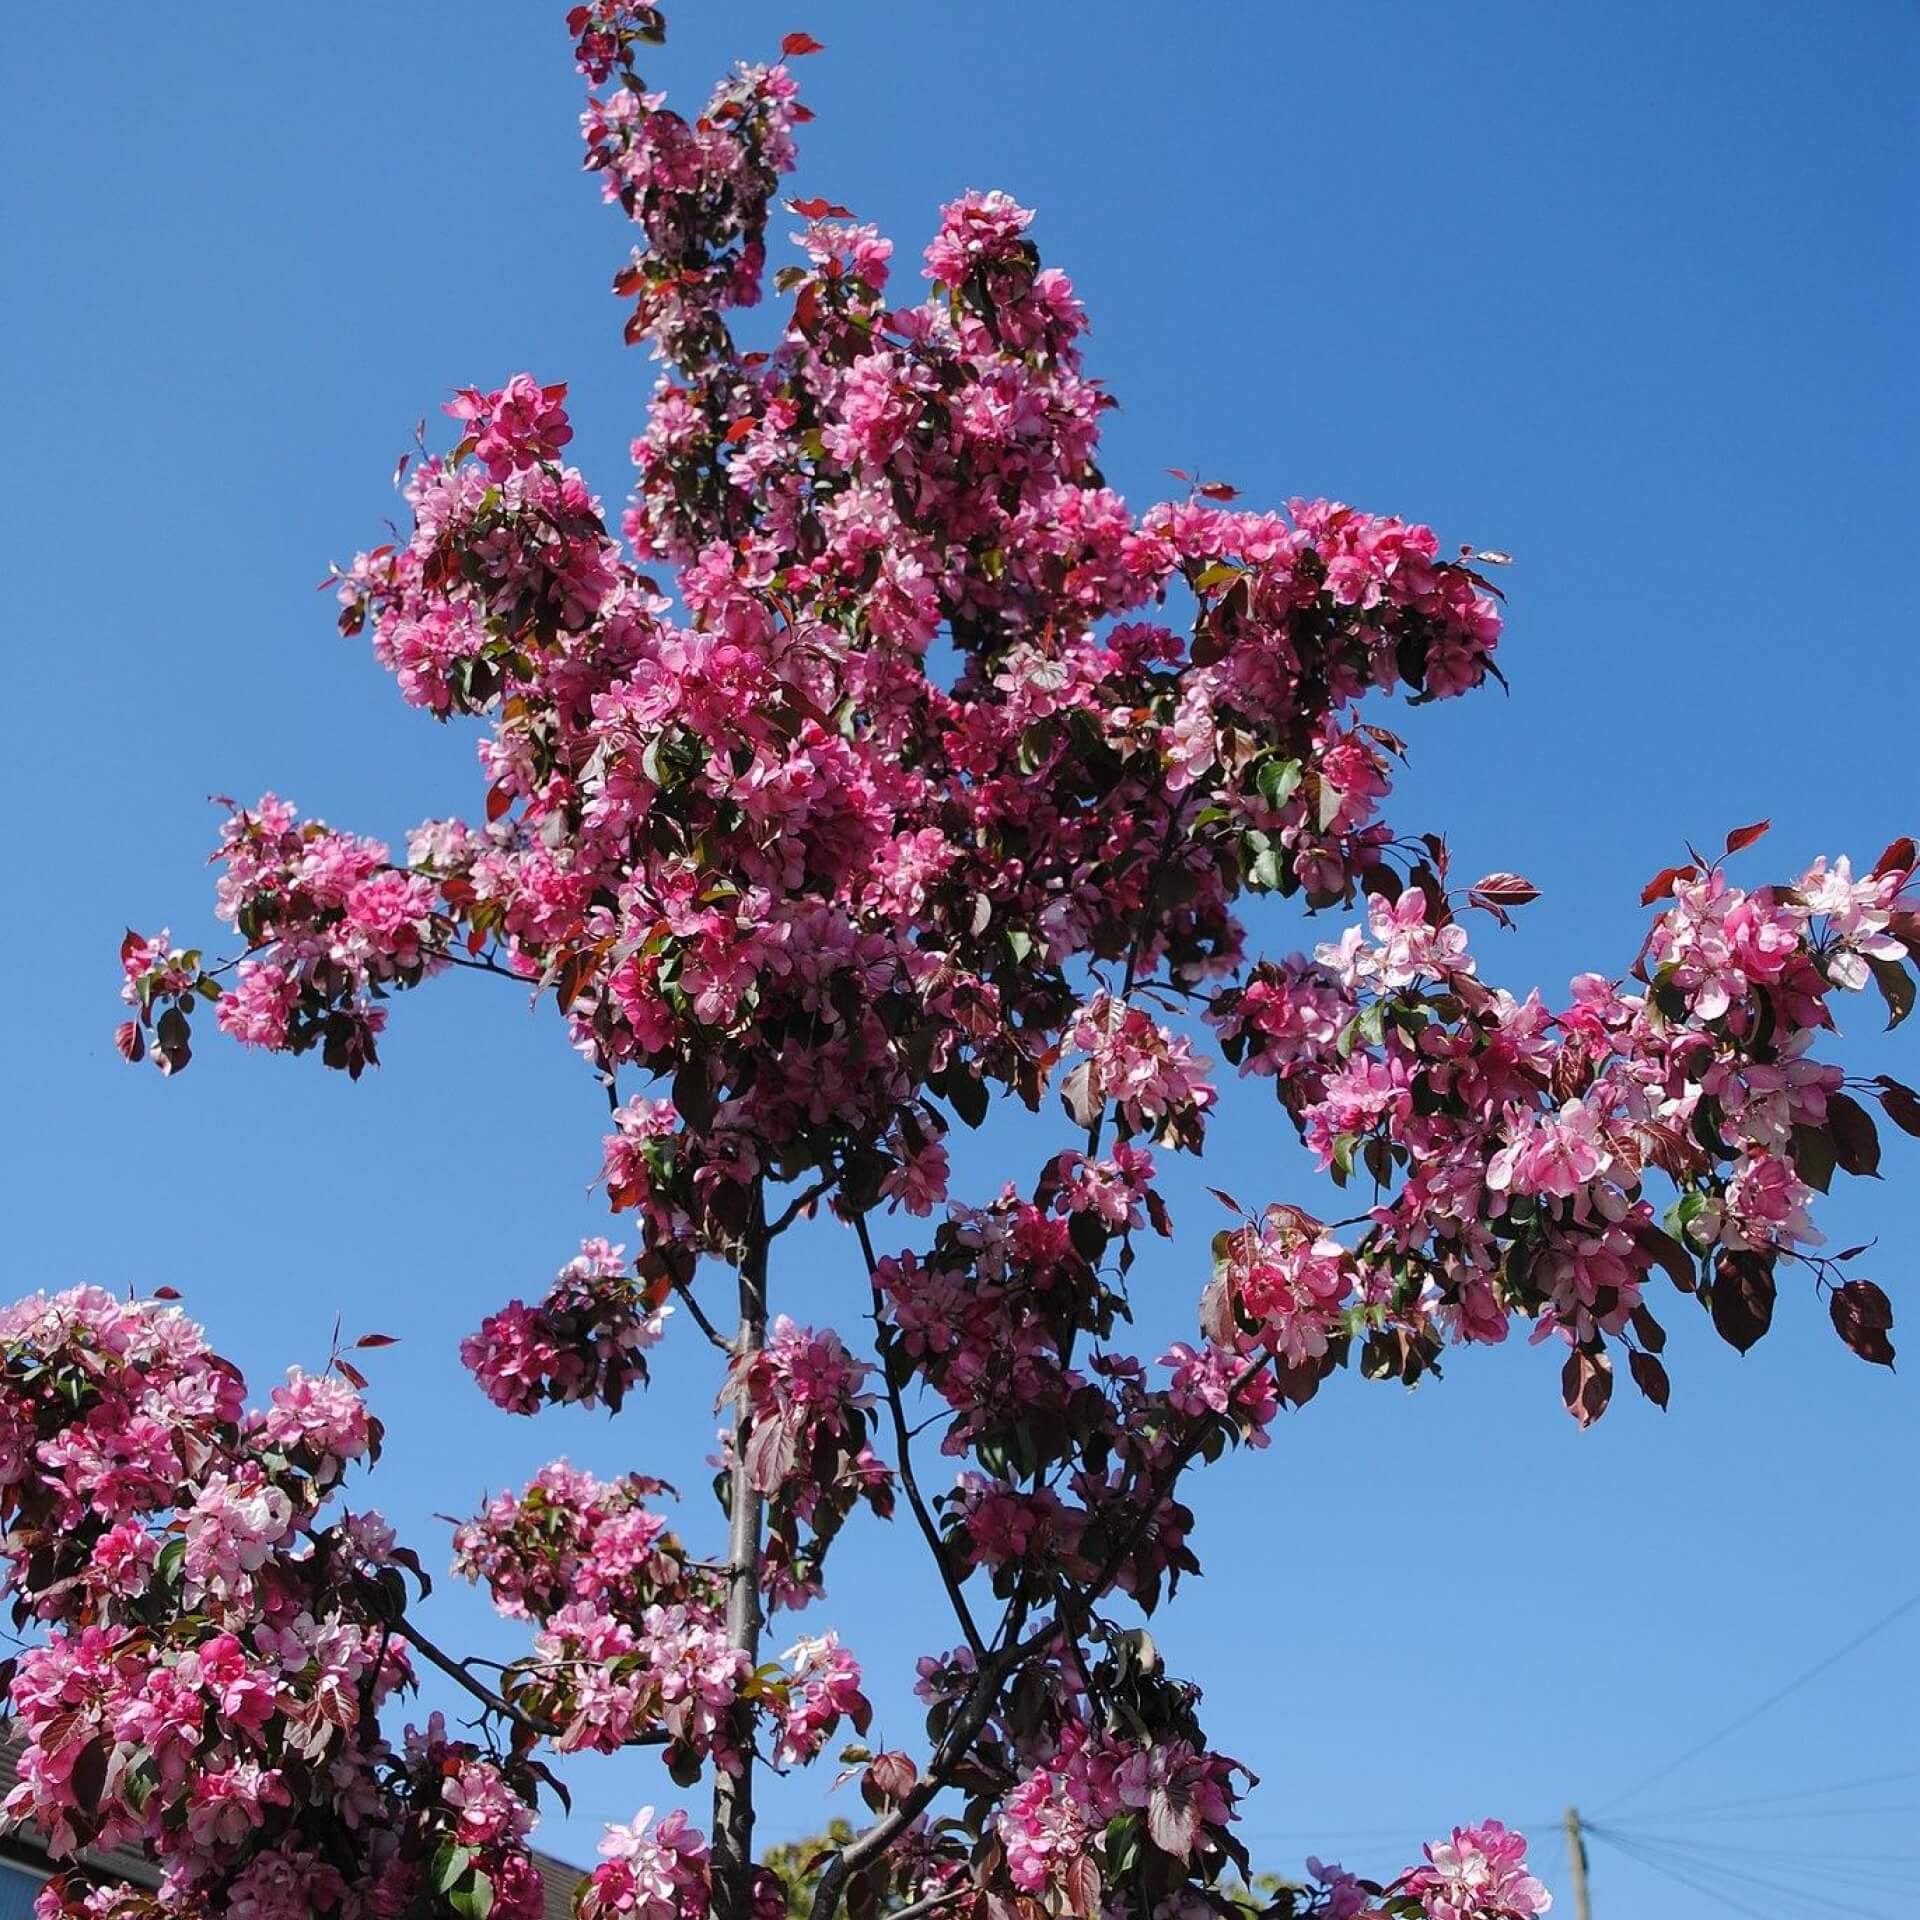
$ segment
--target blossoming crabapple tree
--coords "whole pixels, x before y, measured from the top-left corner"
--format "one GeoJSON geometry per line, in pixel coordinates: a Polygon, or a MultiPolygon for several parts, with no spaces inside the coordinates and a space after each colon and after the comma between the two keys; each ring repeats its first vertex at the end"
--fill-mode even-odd
{"type": "MultiPolygon", "coordinates": [[[[743,348],[732,316],[762,298],[767,231],[794,154],[800,33],[684,119],[638,73],[660,12],[603,0],[572,12],[589,167],[640,235],[614,286],[661,365],[618,538],[566,452],[565,388],[521,376],[456,398],[457,444],[411,468],[412,532],[338,575],[343,618],[429,716],[483,724],[476,816],[418,827],[402,855],[265,798],[225,823],[217,906],[245,951],[217,967],[162,935],[126,940],[124,1052],[177,1072],[200,1010],[239,1042],[363,1072],[395,997],[441,975],[492,973],[548,999],[610,1107],[603,1189],[631,1248],[591,1240],[541,1297],[489,1313],[461,1350],[487,1397],[520,1416],[557,1401],[619,1406],[657,1364],[712,1364],[729,1417],[723,1533],[694,1554],[640,1470],[606,1483],[556,1464],[458,1529],[455,1566],[530,1630],[525,1656],[493,1669],[434,1642],[419,1559],[341,1491],[381,1444],[349,1352],[247,1404],[240,1376],[167,1301],[38,1296],[0,1315],[0,1540],[19,1618],[40,1634],[10,1677],[20,1782],[6,1804],[63,1850],[135,1842],[165,1869],[158,1893],[54,1879],[43,1915],[534,1916],[541,1896],[525,1847],[551,1754],[654,1746],[711,1808],[612,1829],[580,1914],[774,1920],[790,1891],[754,1851],[755,1771],[805,1765],[868,1723],[859,1667],[830,1630],[763,1660],[763,1616],[820,1602],[835,1536],[861,1506],[930,1558],[953,1640],[920,1662],[925,1746],[857,1754],[870,1820],[808,1866],[813,1911],[1184,1916],[1219,1907],[1247,1864],[1232,1827],[1245,1782],[1138,1625],[1197,1564],[1182,1479],[1308,1400],[1335,1369],[1412,1383],[1452,1344],[1544,1335],[1581,1423],[1603,1413],[1619,1367],[1664,1405],[1660,1295],[1689,1295],[1738,1349],[1767,1331],[1779,1284],[1824,1300],[1841,1337],[1868,1361],[1891,1360],[1887,1298],[1822,1247],[1810,1214],[1836,1172],[1873,1173],[1880,1148],[1867,1103],[1920,1132],[1920,1100],[1822,1060],[1837,1003],[1876,984],[1897,1020],[1914,1002],[1913,841],[1756,887],[1727,870],[1756,828],[1658,875],[1638,958],[1553,1008],[1483,981],[1461,914],[1506,915],[1533,891],[1511,874],[1455,885],[1443,842],[1383,819],[1398,744],[1378,710],[1469,694],[1494,672],[1498,592],[1424,528],[1317,501],[1246,512],[1219,486],[1133,512],[1097,469],[1104,392],[1080,364],[1081,306],[1004,195],[971,193],[944,209],[911,293],[890,292],[891,245],[840,207],[803,199],[775,344],[743,348]],[[1202,1149],[1215,1093],[1200,1038],[1269,1083],[1315,1163],[1358,1194],[1350,1221],[1270,1203],[1215,1236],[1192,1339],[1148,1364],[1119,1345],[1137,1242],[1173,1231],[1155,1160],[1202,1149]],[[1060,1149],[994,1194],[949,1198],[944,1137],[1000,1100],[1064,1114],[1060,1149]],[[781,1234],[825,1207],[870,1280],[871,1323],[836,1334],[780,1283],[781,1234]],[[1309,955],[1249,951],[1242,898],[1272,893],[1355,922],[1309,955]],[[473,1739],[382,1719],[425,1664],[474,1701],[473,1739]],[[923,1404],[937,1410],[939,1474],[912,1438],[923,1404]]],[[[1326,1870],[1275,1913],[1525,1918],[1547,1906],[1517,1834],[1461,1828],[1387,1884],[1326,1870]]]]}

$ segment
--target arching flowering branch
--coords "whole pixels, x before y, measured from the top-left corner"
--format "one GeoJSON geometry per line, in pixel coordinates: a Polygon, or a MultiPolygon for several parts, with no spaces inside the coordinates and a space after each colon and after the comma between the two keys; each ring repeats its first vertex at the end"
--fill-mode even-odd
{"type": "MultiPolygon", "coordinates": [[[[483,1314],[461,1354],[499,1408],[621,1404],[657,1366],[710,1355],[728,1428],[723,1547],[693,1558],[641,1472],[602,1483],[559,1462],[458,1529],[455,1564],[528,1628],[529,1651],[488,1680],[420,1634],[382,1529],[320,1514],[362,1429],[344,1372],[250,1420],[235,1377],[174,1317],[85,1295],[18,1308],[6,1337],[4,1429],[21,1604],[50,1630],[12,1687],[27,1739],[20,1800],[64,1847],[111,1834],[167,1860],[166,1912],[528,1912],[524,1845],[542,1752],[660,1744],[676,1781],[712,1785],[711,1839],[678,1810],[612,1829],[581,1914],[768,1920],[790,1893],[754,1849],[755,1769],[808,1765],[869,1718],[859,1665],[828,1629],[762,1662],[763,1617],[820,1603],[840,1532],[906,1507],[962,1644],[920,1662],[926,1752],[849,1748],[872,1819],[818,1866],[813,1913],[964,1910],[975,1920],[1224,1912],[1250,1864],[1232,1833],[1248,1770],[1217,1750],[1142,1624],[1201,1563],[1184,1476],[1269,1431],[1341,1366],[1409,1383],[1523,1322],[1558,1358],[1565,1403],[1583,1423],[1606,1410],[1618,1365],[1664,1405],[1662,1287],[1696,1298],[1736,1348],[1766,1332],[1783,1282],[1801,1281],[1863,1358],[1893,1359],[1887,1296],[1818,1240],[1818,1195],[1881,1158],[1870,1107],[1920,1133],[1920,1097],[1887,1076],[1851,1080],[1823,1052],[1850,995],[1876,987],[1897,1022],[1914,1004],[1914,843],[1754,886],[1735,865],[1759,828],[1659,875],[1639,957],[1552,1006],[1487,983],[1461,915],[1507,920],[1536,890],[1508,872],[1456,885],[1444,841],[1386,818],[1400,746],[1385,709],[1466,695],[1497,674],[1499,553],[1443,550],[1430,529],[1317,499],[1251,512],[1218,484],[1134,510],[1098,467],[1106,393],[1082,363],[1083,309],[1005,194],[969,192],[942,210],[915,289],[897,290],[892,243],[826,199],[787,199],[805,33],[682,116],[637,71],[666,28],[659,8],[605,0],[572,11],[589,168],[640,232],[615,288],[661,365],[618,530],[575,468],[565,387],[523,375],[456,393],[454,444],[411,465],[408,532],[337,573],[342,630],[366,636],[408,703],[481,734],[474,804],[391,845],[305,819],[276,797],[228,811],[215,906],[241,945],[231,966],[130,933],[121,1049],[179,1070],[203,1008],[235,1039],[362,1073],[398,996],[456,970],[502,974],[552,1006],[610,1100],[599,1186],[627,1241],[589,1240],[544,1293],[483,1314]],[[1265,1197],[1215,1236],[1193,1338],[1150,1362],[1125,1348],[1136,1234],[1172,1235],[1158,1158],[1203,1150],[1219,1097],[1207,1048],[1272,1085],[1312,1164],[1357,1195],[1343,1223],[1265,1197]],[[868,1281],[873,1345],[827,1328],[770,1256],[781,1232],[821,1204],[850,1226],[868,1281]],[[1062,1119],[1059,1148],[978,1204],[950,1195],[946,1136],[1008,1098],[1062,1119]],[[410,1676],[409,1646],[465,1690],[486,1744],[425,1731],[389,1749],[377,1711],[410,1676]],[[1346,932],[1283,958],[1251,949],[1243,901],[1268,894],[1341,916],[1346,932]],[[797,223],[759,347],[734,332],[762,295],[777,206],[797,223]],[[669,1343],[676,1305],[705,1343],[669,1343]]],[[[1493,1822],[1457,1830],[1390,1883],[1324,1870],[1273,1914],[1529,1920],[1547,1905],[1518,1838],[1493,1822]]]]}

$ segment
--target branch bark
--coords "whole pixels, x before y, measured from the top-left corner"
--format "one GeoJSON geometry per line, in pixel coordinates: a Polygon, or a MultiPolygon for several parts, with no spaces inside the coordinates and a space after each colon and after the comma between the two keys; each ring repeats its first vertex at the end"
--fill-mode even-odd
{"type": "MultiPolygon", "coordinates": [[[[750,1416],[744,1397],[735,1406],[729,1505],[729,1567],[726,1620],[729,1645],[745,1653],[750,1667],[758,1664],[762,1616],[759,1591],[764,1502],[753,1486],[747,1464],[750,1416]]],[[[714,1920],[751,1920],[752,1908],[755,1757],[751,1721],[745,1709],[735,1709],[741,1716],[739,1772],[716,1770],[713,1795],[712,1908],[714,1920]]],[[[763,1191],[757,1184],[739,1271],[739,1326],[732,1348],[737,1363],[746,1364],[764,1346],[767,1320],[766,1291],[768,1240],[763,1191]]]]}

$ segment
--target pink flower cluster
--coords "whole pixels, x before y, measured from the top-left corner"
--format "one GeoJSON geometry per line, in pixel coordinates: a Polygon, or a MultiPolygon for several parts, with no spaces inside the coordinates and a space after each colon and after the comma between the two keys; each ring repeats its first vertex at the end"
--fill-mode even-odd
{"type": "Polygon", "coordinates": [[[804,1764],[818,1756],[844,1719],[859,1733],[866,1734],[872,1710],[861,1688],[861,1668],[831,1630],[824,1635],[799,1641],[782,1656],[790,1672],[785,1703],[780,1712],[775,1758],[782,1765],[804,1764]]]}
{"type": "Polygon", "coordinates": [[[1137,1867],[1142,1846],[1186,1869],[1196,1854],[1219,1852],[1234,1811],[1233,1762],[1174,1737],[1149,1744],[1122,1736],[1086,1731],[1075,1721],[1050,1763],[1031,1772],[1005,1799],[995,1822],[1013,1885],[1026,1894],[1062,1893],[1075,1911],[1091,1915],[1098,1907],[1088,1894],[1137,1867]]]}
{"type": "Polygon", "coordinates": [[[1176,1347],[1162,1358],[1166,1384],[1151,1386],[1141,1361],[1106,1347],[1122,1298],[1101,1272],[1110,1249],[1120,1276],[1131,1266],[1135,1224],[1170,1230],[1147,1152],[1122,1142],[1107,1162],[1068,1152],[1049,1162],[1030,1202],[1009,1189],[991,1209],[953,1208],[926,1256],[904,1254],[880,1260],[875,1281],[886,1304],[889,1342],[953,1411],[942,1445],[947,1454],[980,1458],[992,1471],[965,1471],[944,1501],[956,1559],[991,1572],[998,1587],[1043,1574],[1084,1581],[1100,1567],[1084,1548],[1091,1528],[1103,1543],[1119,1535],[1132,1544],[1110,1574],[1116,1586],[1146,1600],[1196,1564],[1184,1540],[1191,1515],[1163,1492],[1150,1516],[1140,1513],[1144,1490],[1162,1481],[1168,1461],[1190,1436],[1229,1433],[1258,1443],[1278,1409],[1272,1379],[1253,1379],[1232,1347],[1176,1347]],[[1086,1364],[1068,1360],[1078,1343],[1086,1364]]]}
{"type": "Polygon", "coordinates": [[[768,1600],[775,1606],[800,1606],[821,1592],[821,1572],[828,1547],[853,1507],[862,1500],[883,1518],[892,1510],[892,1473],[871,1449],[873,1395],[866,1386],[873,1369],[850,1356],[837,1334],[800,1327],[784,1314],[776,1319],[762,1348],[732,1362],[721,1400],[737,1408],[745,1468],[751,1485],[769,1499],[762,1576],[768,1600]]]}
{"type": "Polygon", "coordinates": [[[454,1532],[454,1570],[470,1581],[486,1585],[497,1610],[511,1617],[543,1621],[574,1601],[585,1600],[632,1623],[655,1601],[682,1597],[688,1585],[685,1550],[660,1515],[646,1505],[647,1498],[666,1490],[661,1482],[631,1473],[607,1483],[557,1460],[541,1470],[519,1495],[502,1495],[454,1532]]]}
{"type": "Polygon", "coordinates": [[[1532,1920],[1552,1907],[1551,1895],[1526,1869],[1526,1839],[1495,1820],[1477,1826],[1454,1829],[1449,1840],[1427,1843],[1425,1864],[1405,1876],[1404,1891],[1418,1899],[1428,1920],[1532,1920]]]}
{"type": "Polygon", "coordinates": [[[1297,1910],[1315,1920],[1370,1920],[1390,1914],[1422,1915],[1422,1920],[1535,1920],[1553,1906],[1551,1895],[1526,1869],[1526,1840],[1496,1820],[1453,1830],[1448,1840],[1427,1843],[1422,1863],[1383,1885],[1311,1858],[1306,1864],[1315,1884],[1304,1890],[1297,1910]]]}
{"type": "MultiPolygon", "coordinates": [[[[1367,1371],[1409,1379],[1429,1364],[1438,1336],[1499,1341],[1517,1313],[1571,1349],[1563,1383],[1570,1409],[1585,1422],[1604,1410],[1612,1381],[1608,1341],[1625,1341],[1636,1383],[1664,1403],[1663,1333],[1644,1301],[1657,1267],[1705,1301],[1722,1336],[1743,1348],[1767,1330],[1780,1262],[1805,1261],[1822,1287],[1845,1285],[1877,1311],[1878,1289],[1842,1279],[1819,1254],[1811,1208],[1835,1169],[1870,1172],[1879,1154],[1872,1120],[1813,1049],[1833,1023],[1832,996],[1877,981],[1899,1014],[1910,996],[1894,926],[1910,926],[1911,843],[1901,842],[1867,881],[1822,860],[1791,888],[1739,889],[1718,862],[1663,873],[1648,899],[1671,896],[1646,941],[1634,986],[1583,975],[1563,1011],[1484,987],[1437,883],[1372,899],[1368,927],[1216,996],[1210,1017],[1242,1070],[1268,1073],[1321,1163],[1343,1181],[1364,1171],[1378,1188],[1370,1232],[1350,1251],[1291,1208],[1225,1237],[1204,1319],[1215,1339],[1265,1338],[1307,1389],[1341,1358],[1365,1308],[1367,1371]],[[1664,1223],[1657,1221],[1645,1179],[1658,1170],[1676,1190],[1664,1223]]],[[[1885,1358],[1872,1327],[1837,1311],[1836,1324],[1869,1358],[1885,1358]]],[[[1895,1120],[1909,1111],[1897,1082],[1874,1083],[1895,1120]]]]}
{"type": "Polygon", "coordinates": [[[1111,1102],[1128,1132],[1156,1131],[1198,1150],[1205,1114],[1217,1097],[1206,1076],[1206,1063],[1193,1055],[1188,1041],[1154,1020],[1145,1008],[1100,993],[1080,1009],[1067,1035],[1068,1045],[1086,1054],[1087,1060],[1068,1075],[1062,1096],[1076,1124],[1087,1124],[1111,1102]]]}
{"type": "Polygon", "coordinates": [[[772,195],[795,161],[791,128],[806,115],[786,67],[743,67],[718,89],[692,125],[645,88],[632,64],[639,45],[660,36],[659,9],[627,0],[595,0],[568,15],[580,69],[597,89],[582,119],[588,168],[601,174],[604,194],[642,228],[645,243],[616,282],[616,291],[636,298],[628,340],[647,339],[668,359],[689,363],[730,348],[722,312],[758,302],[765,258],[764,235],[772,195]]]}
{"type": "MultiPolygon", "coordinates": [[[[399,1568],[417,1565],[377,1515],[325,1513],[349,1464],[375,1456],[381,1437],[340,1361],[321,1376],[294,1370],[262,1410],[246,1411],[242,1378],[175,1308],[82,1290],[24,1301],[0,1314],[0,1518],[17,1618],[47,1622],[46,1638],[20,1655],[7,1698],[21,1742],[5,1816],[33,1822],[58,1856],[95,1846],[140,1846],[165,1868],[164,1912],[284,1920],[306,1913],[401,1914],[425,1891],[441,1844],[465,1849],[462,1884],[510,1920],[534,1920],[541,1896],[524,1844],[532,1823],[533,1776],[430,1732],[394,1755],[377,1724],[381,1705],[412,1681],[399,1568]]],[[[45,1915],[148,1911],[63,1874],[41,1896],[45,1915]]]]}
{"type": "Polygon", "coordinates": [[[574,435],[563,405],[565,384],[542,387],[524,372],[513,376],[504,388],[485,393],[473,388],[463,389],[444,411],[467,424],[473,452],[496,485],[505,482],[515,473],[555,460],[574,435]]]}
{"type": "Polygon", "coordinates": [[[687,1763],[739,1764],[737,1706],[750,1698],[769,1718],[778,1752],[787,1763],[810,1760],[845,1717],[864,1729],[868,1713],[857,1666],[832,1634],[799,1643],[787,1657],[794,1671],[752,1683],[745,1656],[727,1642],[723,1581],[690,1562],[681,1543],[647,1502],[664,1484],[635,1474],[605,1483],[560,1461],[547,1466],[517,1495],[502,1495],[455,1532],[455,1572],[487,1587],[499,1612],[537,1624],[531,1654],[506,1668],[504,1688],[521,1710],[549,1724],[558,1750],[606,1752],[659,1737],[687,1763]]]}
{"type": "Polygon", "coordinates": [[[581,1920],[704,1920],[710,1900],[710,1858],[703,1834],[689,1825],[683,1812],[674,1809],[653,1826],[653,1809],[645,1806],[628,1823],[611,1825],[598,1848],[605,1862],[590,1875],[579,1896],[577,1910],[581,1920]]]}
{"type": "Polygon", "coordinates": [[[598,1238],[583,1241],[580,1253],[562,1269],[548,1293],[532,1308],[517,1300],[484,1319],[478,1331],[461,1341],[461,1359],[493,1403],[512,1413],[530,1414],[546,1403],[604,1404],[616,1412],[627,1393],[648,1380],[646,1352],[662,1338],[670,1306],[648,1304],[625,1262],[625,1249],[598,1238]]]}
{"type": "Polygon", "coordinates": [[[670,1756],[696,1767],[707,1760],[729,1771],[740,1767],[734,1709],[750,1673],[745,1653],[729,1644],[720,1607],[705,1598],[647,1607],[632,1624],[588,1600],[571,1601],[546,1618],[527,1659],[508,1670],[508,1693],[519,1707],[558,1727],[552,1738],[557,1751],[610,1753],[660,1732],[665,1734],[670,1756]]]}

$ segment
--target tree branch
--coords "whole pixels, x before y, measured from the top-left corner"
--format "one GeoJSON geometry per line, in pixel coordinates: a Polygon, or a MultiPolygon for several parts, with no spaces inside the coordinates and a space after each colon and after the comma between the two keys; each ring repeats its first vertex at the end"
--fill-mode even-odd
{"type": "Polygon", "coordinates": [[[771,1239],[786,1231],[804,1211],[831,1190],[838,1180],[836,1175],[824,1178],[797,1196],[767,1228],[767,1237],[771,1239]]]}
{"type": "MultiPolygon", "coordinates": [[[[1169,813],[1166,827],[1150,873],[1126,964],[1120,996],[1123,1003],[1129,999],[1134,989],[1160,887],[1177,838],[1184,802],[1177,796],[1169,813]]],[[[1107,1102],[1103,1101],[1088,1131],[1087,1158],[1092,1161],[1098,1155],[1107,1115],[1107,1102]]]]}
{"type": "MultiPolygon", "coordinates": [[[[411,1619],[403,1614],[392,1623],[394,1631],[409,1645],[487,1709],[542,1738],[557,1739],[566,1729],[542,1717],[530,1713],[479,1681],[470,1670],[470,1664],[453,1658],[422,1633],[411,1619]]],[[[623,1743],[632,1746],[666,1745],[668,1735],[656,1728],[623,1743]]]]}
{"type": "Polygon", "coordinates": [[[734,1344],[722,1335],[700,1305],[689,1282],[675,1279],[672,1283],[674,1291],[686,1307],[692,1319],[711,1344],[730,1357],[734,1352],[734,1344]]]}
{"type": "MultiPolygon", "coordinates": [[[[762,1620],[759,1585],[764,1503],[748,1469],[751,1417],[744,1395],[735,1404],[729,1489],[729,1540],[726,1619],[728,1644],[745,1654],[749,1668],[757,1664],[762,1620]]],[[[713,1800],[712,1887],[714,1920],[751,1920],[753,1909],[753,1771],[756,1759],[749,1715],[743,1702],[734,1709],[742,1724],[738,1772],[715,1769],[713,1800]]],[[[738,1365],[763,1347],[767,1318],[766,1288],[768,1244],[763,1185],[756,1180],[747,1231],[739,1265],[739,1328],[730,1350],[738,1365]]]]}
{"type": "Polygon", "coordinates": [[[894,1431],[900,1480],[917,1523],[931,1553],[959,1625],[977,1662],[987,1659],[988,1649],[945,1552],[945,1545],[918,1484],[912,1461],[912,1436],[906,1420],[901,1391],[891,1372],[882,1292],[877,1279],[877,1262],[864,1211],[853,1214],[853,1222],[868,1273],[880,1370],[894,1431]]]}

